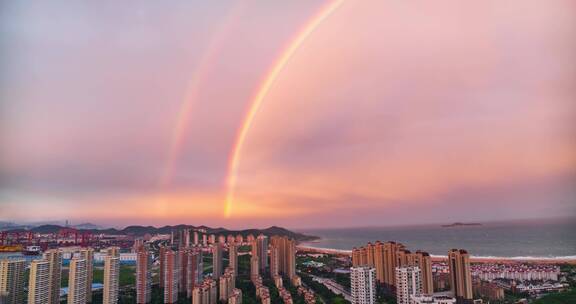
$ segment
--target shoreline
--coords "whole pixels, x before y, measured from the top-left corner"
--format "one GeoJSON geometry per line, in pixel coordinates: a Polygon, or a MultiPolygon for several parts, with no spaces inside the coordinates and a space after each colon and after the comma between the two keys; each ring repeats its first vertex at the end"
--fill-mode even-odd
{"type": "MultiPolygon", "coordinates": [[[[567,264],[576,265],[576,256],[556,257],[504,257],[482,256],[471,256],[469,261],[476,263],[498,263],[502,264],[509,263],[520,263],[518,262],[527,263],[552,264],[567,264]]],[[[351,256],[353,250],[347,250],[328,248],[322,248],[303,245],[296,245],[297,251],[316,253],[330,254],[346,256],[351,256]]],[[[442,261],[447,260],[447,256],[437,255],[431,255],[432,261],[442,261]]]]}

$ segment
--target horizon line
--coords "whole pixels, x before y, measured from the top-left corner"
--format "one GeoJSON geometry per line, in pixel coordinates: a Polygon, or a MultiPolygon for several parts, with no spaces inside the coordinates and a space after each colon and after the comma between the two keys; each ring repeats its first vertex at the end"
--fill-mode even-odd
{"type": "MultiPolygon", "coordinates": [[[[122,230],[128,227],[135,226],[160,228],[170,226],[183,226],[204,227],[214,229],[239,230],[245,230],[256,229],[260,230],[275,227],[301,232],[305,230],[321,230],[344,229],[380,228],[423,227],[421,226],[441,225],[457,223],[501,224],[503,223],[544,221],[561,220],[569,220],[576,219],[576,215],[566,215],[562,216],[519,218],[515,218],[492,220],[468,220],[446,221],[445,222],[435,221],[416,223],[381,225],[356,225],[346,226],[302,227],[298,227],[290,225],[273,224],[261,226],[244,226],[241,228],[232,228],[219,225],[212,226],[205,224],[199,224],[199,225],[180,222],[176,224],[166,224],[154,225],[142,223],[137,224],[104,225],[95,223],[95,221],[83,221],[78,224],[69,224],[69,226],[76,226],[88,224],[103,227],[95,230],[116,229],[122,230]]],[[[20,222],[7,219],[0,219],[0,222],[19,225],[34,225],[39,226],[48,225],[65,226],[65,220],[51,220],[27,222],[20,222]]]]}

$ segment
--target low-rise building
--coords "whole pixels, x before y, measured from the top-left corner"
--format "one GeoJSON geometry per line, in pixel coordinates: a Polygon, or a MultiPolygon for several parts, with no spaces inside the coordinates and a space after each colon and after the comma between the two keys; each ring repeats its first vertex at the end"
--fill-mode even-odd
{"type": "Polygon", "coordinates": [[[446,296],[424,295],[421,295],[417,296],[412,296],[410,299],[410,304],[454,304],[456,303],[456,299],[452,297],[446,296]]]}
{"type": "Polygon", "coordinates": [[[484,297],[490,300],[501,300],[505,298],[504,290],[502,287],[495,283],[484,281],[474,281],[473,284],[473,292],[475,297],[484,297]]]}
{"type": "Polygon", "coordinates": [[[473,276],[486,281],[491,281],[495,279],[507,279],[519,281],[531,281],[535,280],[550,281],[558,281],[560,273],[560,268],[555,265],[529,264],[523,263],[506,264],[488,263],[483,264],[476,264],[471,266],[471,272],[473,276]]]}

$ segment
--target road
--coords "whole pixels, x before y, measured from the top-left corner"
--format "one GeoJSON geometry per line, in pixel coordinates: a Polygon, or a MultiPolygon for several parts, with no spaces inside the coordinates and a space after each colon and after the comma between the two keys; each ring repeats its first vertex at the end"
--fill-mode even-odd
{"type": "Polygon", "coordinates": [[[352,302],[352,297],[351,295],[344,287],[333,280],[328,278],[324,278],[315,276],[312,276],[313,280],[318,282],[322,284],[336,294],[342,295],[346,300],[352,302]]]}

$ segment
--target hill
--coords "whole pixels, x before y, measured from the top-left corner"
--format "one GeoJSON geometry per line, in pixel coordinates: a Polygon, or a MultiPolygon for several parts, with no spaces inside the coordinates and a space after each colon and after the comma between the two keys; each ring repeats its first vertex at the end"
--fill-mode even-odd
{"type": "MultiPolygon", "coordinates": [[[[185,229],[202,229],[206,230],[207,234],[224,235],[237,235],[239,234],[245,237],[251,234],[255,236],[262,234],[269,236],[276,235],[287,236],[300,242],[305,241],[309,241],[317,239],[318,237],[295,232],[289,230],[281,227],[274,226],[264,229],[231,230],[219,227],[220,228],[214,228],[203,226],[181,225],[157,227],[151,226],[137,226],[139,225],[128,226],[121,230],[112,228],[106,229],[76,229],[80,232],[89,232],[93,234],[106,234],[123,235],[142,236],[146,234],[171,234],[169,233],[185,229]]],[[[21,228],[9,230],[9,232],[21,232],[30,231],[36,233],[56,233],[61,229],[65,228],[64,226],[54,225],[42,225],[28,229],[21,228]]]]}

